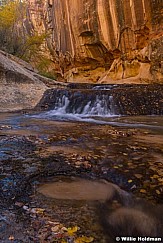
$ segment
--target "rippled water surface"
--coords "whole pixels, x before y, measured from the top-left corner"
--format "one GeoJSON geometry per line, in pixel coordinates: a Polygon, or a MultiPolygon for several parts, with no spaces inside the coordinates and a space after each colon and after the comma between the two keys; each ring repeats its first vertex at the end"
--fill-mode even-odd
{"type": "Polygon", "coordinates": [[[152,130],[157,130],[161,133],[162,133],[163,127],[163,116],[119,116],[112,115],[104,116],[99,116],[101,115],[95,116],[88,115],[84,116],[80,116],[77,114],[71,114],[55,113],[52,109],[52,111],[38,113],[34,115],[34,114],[23,115],[19,113],[1,113],[0,116],[0,123],[3,129],[10,129],[10,125],[13,128],[20,129],[18,128],[26,127],[28,130],[31,125],[31,129],[35,130],[39,130],[39,126],[41,130],[42,123],[43,124],[50,125],[59,122],[82,122],[100,124],[117,126],[136,127],[144,128],[148,128],[152,130]]]}

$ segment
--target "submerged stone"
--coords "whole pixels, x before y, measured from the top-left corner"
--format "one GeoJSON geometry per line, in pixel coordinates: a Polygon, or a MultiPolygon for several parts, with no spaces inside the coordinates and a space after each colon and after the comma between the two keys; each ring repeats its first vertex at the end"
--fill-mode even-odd
{"type": "Polygon", "coordinates": [[[51,183],[46,183],[42,185],[38,188],[38,192],[46,196],[47,197],[56,198],[54,199],[77,200],[93,200],[91,201],[98,200],[106,200],[112,197],[112,195],[117,191],[115,190],[120,190],[117,186],[111,183],[108,183],[104,181],[100,181],[90,180],[78,178],[71,178],[67,179],[62,179],[58,181],[55,181],[51,183]]]}

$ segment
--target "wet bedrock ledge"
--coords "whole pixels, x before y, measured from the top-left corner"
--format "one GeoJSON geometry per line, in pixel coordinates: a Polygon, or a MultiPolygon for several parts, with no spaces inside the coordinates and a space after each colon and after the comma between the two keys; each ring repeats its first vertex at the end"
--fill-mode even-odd
{"type": "MultiPolygon", "coordinates": [[[[69,103],[65,111],[68,113],[82,113],[86,105],[90,102],[92,102],[92,106],[96,103],[98,98],[101,102],[101,106],[104,104],[111,113],[117,115],[163,115],[163,85],[152,84],[150,85],[105,85],[101,86],[86,84],[71,84],[68,89],[55,89],[47,90],[39,103],[35,108],[37,110],[48,110],[55,109],[60,101],[64,103],[63,99],[68,98],[69,103]]],[[[104,111],[105,115],[108,113],[104,111]]],[[[62,104],[63,106],[66,104],[62,104]]]]}

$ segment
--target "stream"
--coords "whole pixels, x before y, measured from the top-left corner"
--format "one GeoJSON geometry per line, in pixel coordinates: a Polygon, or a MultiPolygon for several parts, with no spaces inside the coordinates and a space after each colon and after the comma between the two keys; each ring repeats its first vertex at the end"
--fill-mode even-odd
{"type": "MultiPolygon", "coordinates": [[[[30,112],[0,113],[0,230],[0,242],[4,243],[13,242],[39,242],[62,242],[60,229],[64,227],[78,227],[79,236],[93,237],[96,243],[108,242],[99,223],[97,208],[98,201],[104,203],[106,199],[110,198],[116,188],[123,191],[125,196],[132,195],[144,199],[152,204],[161,204],[163,200],[163,116],[154,114],[129,116],[120,114],[112,96],[104,93],[114,88],[106,86],[104,92],[97,95],[89,101],[86,97],[81,100],[79,90],[75,95],[79,100],[71,96],[69,91],[58,91],[58,96],[53,99],[53,103],[45,109],[30,112]]],[[[100,91],[101,87],[94,87],[95,92],[100,91]]]]}

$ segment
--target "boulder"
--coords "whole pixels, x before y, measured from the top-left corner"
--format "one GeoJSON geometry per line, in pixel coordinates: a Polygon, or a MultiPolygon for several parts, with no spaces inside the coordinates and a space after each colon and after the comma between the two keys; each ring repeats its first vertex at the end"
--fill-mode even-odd
{"type": "Polygon", "coordinates": [[[16,61],[13,56],[1,51],[0,52],[0,112],[16,111],[24,109],[30,109],[36,106],[42,97],[45,91],[48,87],[46,85],[43,81],[44,78],[37,74],[31,66],[27,63],[23,61],[16,61]]]}

